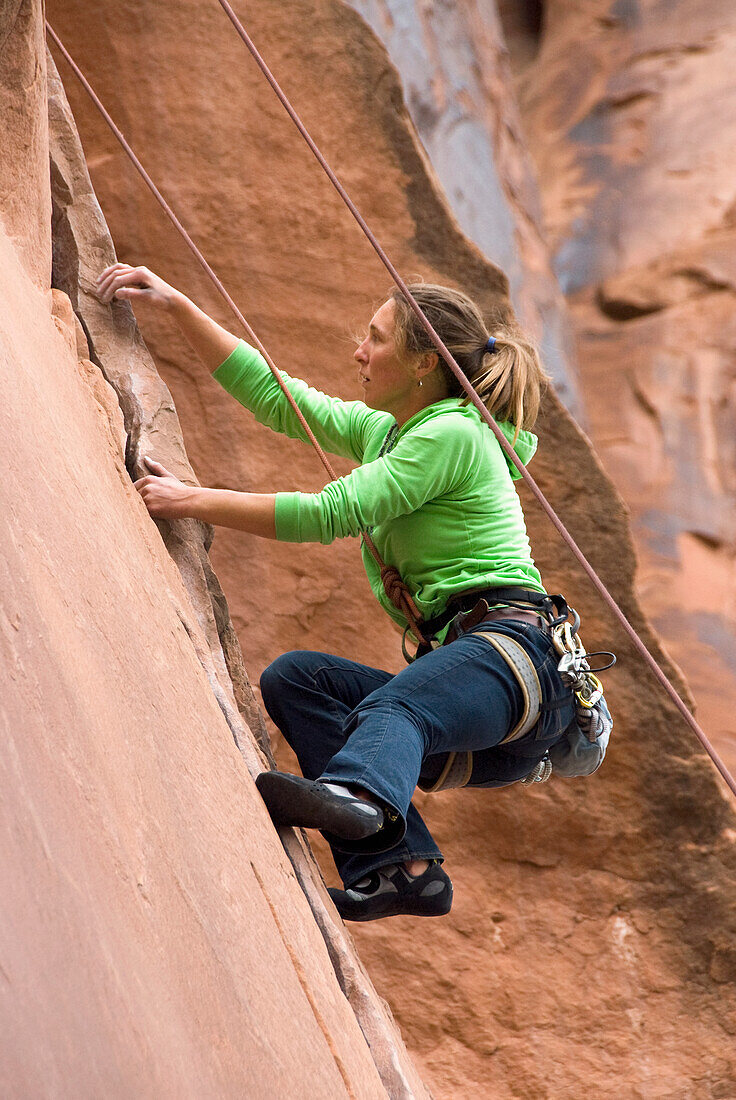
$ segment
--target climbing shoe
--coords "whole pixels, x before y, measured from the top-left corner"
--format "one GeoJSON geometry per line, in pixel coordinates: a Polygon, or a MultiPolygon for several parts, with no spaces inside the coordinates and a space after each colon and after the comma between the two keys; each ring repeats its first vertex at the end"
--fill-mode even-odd
{"type": "Polygon", "coordinates": [[[447,914],[451,909],[453,893],[452,882],[438,862],[432,861],[427,869],[420,875],[412,876],[403,865],[392,864],[371,872],[346,890],[331,888],[327,891],[343,920],[368,921],[394,915],[439,916],[447,914]]]}
{"type": "Polygon", "coordinates": [[[267,807],[273,823],[279,826],[295,826],[320,829],[340,838],[355,841],[374,835],[384,825],[384,813],[381,808],[352,794],[347,788],[276,771],[266,771],[256,777],[256,785],[267,807]]]}

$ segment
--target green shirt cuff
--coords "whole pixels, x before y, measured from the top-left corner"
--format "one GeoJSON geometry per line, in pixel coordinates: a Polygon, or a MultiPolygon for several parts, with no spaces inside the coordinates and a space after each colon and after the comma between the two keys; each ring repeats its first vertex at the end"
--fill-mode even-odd
{"type": "Polygon", "coordinates": [[[278,492],[275,496],[275,524],[277,541],[302,542],[299,519],[299,504],[302,493],[297,492],[278,492]]]}
{"type": "Polygon", "coordinates": [[[247,354],[249,350],[253,355],[257,355],[254,349],[250,348],[241,340],[231,353],[216,369],[211,375],[228,393],[236,385],[239,379],[251,363],[252,357],[247,354]]]}

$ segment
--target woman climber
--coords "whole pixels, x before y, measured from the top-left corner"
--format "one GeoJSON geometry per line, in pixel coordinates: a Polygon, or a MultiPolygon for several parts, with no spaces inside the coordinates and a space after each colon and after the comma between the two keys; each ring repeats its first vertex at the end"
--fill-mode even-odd
{"type": "MultiPolygon", "coordinates": [[[[498,787],[527,778],[574,720],[573,693],[560,677],[549,628],[559,609],[545,591],[531,555],[521,507],[513,482],[519,476],[398,289],[379,307],[354,355],[363,401],[344,402],[308,388],[302,381],[282,376],[322,447],[360,464],[318,493],[260,494],[186,486],[153,460],[145,459],[151,473],[135,483],[152,517],[192,517],[272,539],[329,543],[338,537],[369,533],[377,549],[410,589],[425,639],[416,659],[396,675],[329,654],[298,650],[279,657],[264,672],[260,683],[266,709],[297,755],[304,776],[266,771],[255,781],[275,824],[319,828],[330,843],[345,889],[329,891],[344,919],[369,920],[396,914],[443,915],[451,909],[452,883],[442,867],[443,857],[411,799],[418,784],[425,791],[463,785],[498,787]]],[[[513,324],[493,323],[490,333],[477,306],[461,292],[440,286],[415,285],[411,292],[523,461],[533,456],[537,440],[527,429],[534,424],[545,378],[536,353],[513,324]]],[[[261,355],[217,324],[185,297],[147,269],[118,263],[106,269],[97,281],[99,298],[146,302],[168,313],[219,383],[263,423],[290,436],[305,439],[303,428],[261,355]]],[[[396,583],[390,597],[363,539],[363,559],[373,591],[388,615],[407,628],[396,583]]]]}

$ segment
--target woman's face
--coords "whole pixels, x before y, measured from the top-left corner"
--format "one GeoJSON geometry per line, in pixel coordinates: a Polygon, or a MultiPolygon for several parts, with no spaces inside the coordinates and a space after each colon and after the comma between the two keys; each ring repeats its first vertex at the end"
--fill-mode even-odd
{"type": "Polygon", "coordinates": [[[400,357],[395,344],[395,302],[390,298],[377,311],[371,320],[368,333],[354,353],[354,357],[358,364],[358,376],[363,389],[364,401],[372,408],[389,412],[398,418],[416,392],[417,382],[416,374],[408,363],[400,357]]]}

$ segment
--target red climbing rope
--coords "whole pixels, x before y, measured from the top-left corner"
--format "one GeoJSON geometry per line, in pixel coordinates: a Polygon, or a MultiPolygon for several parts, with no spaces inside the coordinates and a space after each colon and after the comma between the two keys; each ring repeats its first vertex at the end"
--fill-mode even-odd
{"type": "MultiPolygon", "coordinates": [[[[634,646],[703,746],[732,793],[736,798],[736,781],[670,681],[617,604],[491,416],[470,382],[422,311],[403,280],[324,157],[235,14],[227,0],[218,0],[239,35],[314,155],[324,170],[435,345],[507,455],[528,485],[540,505],[634,646]]],[[[264,357],[332,478],[336,476],[267,352],[214,272],[162,196],[82,73],[47,21],[48,32],[156,198],[218,290],[264,357]]],[[[387,591],[396,592],[397,581],[400,585],[403,610],[421,638],[421,632],[411,596],[395,570],[383,563],[368,536],[364,534],[367,545],[379,565],[387,591]]]]}
{"type": "MultiPolygon", "coordinates": [[[[161,193],[88,81],[47,20],[47,31],[138,172],[171,222],[246,332],[253,345],[260,351],[332,480],[337,480],[337,475],[294,399],[268,352],[206,259],[161,193]]],[[[421,629],[421,617],[407,586],[396,569],[383,561],[369,533],[362,530],[363,540],[378,566],[386,594],[397,610],[403,612],[419,640],[426,641],[421,629]]]]}

